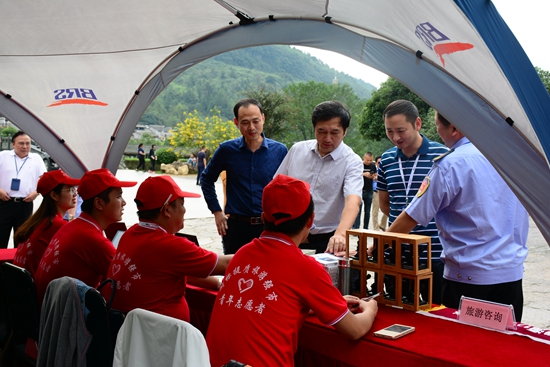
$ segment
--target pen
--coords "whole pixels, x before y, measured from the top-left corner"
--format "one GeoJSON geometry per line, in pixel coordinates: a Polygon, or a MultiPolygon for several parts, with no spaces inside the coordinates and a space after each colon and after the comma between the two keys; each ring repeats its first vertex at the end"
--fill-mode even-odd
{"type": "Polygon", "coordinates": [[[374,298],[378,297],[382,292],[379,292],[371,296],[364,298],[361,299],[364,301],[369,301],[374,298]]]}

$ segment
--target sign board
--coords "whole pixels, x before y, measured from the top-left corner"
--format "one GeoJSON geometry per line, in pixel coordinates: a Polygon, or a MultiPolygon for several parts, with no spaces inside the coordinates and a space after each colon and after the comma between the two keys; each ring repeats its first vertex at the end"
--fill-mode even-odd
{"type": "Polygon", "coordinates": [[[516,324],[514,310],[513,306],[466,297],[462,296],[459,307],[458,320],[467,324],[475,325],[497,330],[516,330],[516,324]]]}

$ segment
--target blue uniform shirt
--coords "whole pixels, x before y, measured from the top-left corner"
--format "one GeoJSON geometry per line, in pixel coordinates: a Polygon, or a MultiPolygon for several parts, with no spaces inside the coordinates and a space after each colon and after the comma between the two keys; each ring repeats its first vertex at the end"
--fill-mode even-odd
{"type": "MultiPolygon", "coordinates": [[[[422,134],[422,144],[415,155],[409,157],[405,156],[399,148],[395,147],[391,148],[382,154],[380,163],[378,169],[378,175],[377,190],[382,191],[387,191],[389,194],[390,205],[389,226],[413,199],[417,192],[424,178],[433,166],[433,159],[447,152],[448,148],[439,143],[429,140],[422,134]],[[407,195],[407,189],[411,175],[411,171],[413,175],[407,195]],[[403,174],[401,174],[400,161],[403,174]]],[[[432,260],[438,260],[442,249],[438,236],[438,232],[434,219],[432,219],[424,225],[415,227],[410,233],[431,237],[432,251],[431,250],[432,260]]],[[[426,257],[421,254],[421,258],[426,257]]]]}
{"type": "Polygon", "coordinates": [[[419,192],[414,200],[406,209],[407,214],[419,223],[425,225],[435,216],[443,251],[441,258],[445,263],[444,277],[453,281],[479,285],[488,285],[516,281],[523,278],[523,264],[528,252],[526,245],[529,226],[527,213],[515,195],[489,162],[467,138],[462,138],[453,147],[454,151],[434,163],[433,167],[426,179],[427,188],[419,192]]]}
{"type": "Polygon", "coordinates": [[[201,176],[201,187],[209,209],[213,212],[220,211],[221,207],[218,201],[214,185],[222,171],[226,170],[227,188],[227,205],[224,213],[254,217],[259,217],[262,212],[262,195],[264,187],[271,181],[280,164],[287,153],[287,148],[281,143],[268,138],[262,133],[264,138],[261,148],[253,152],[248,148],[242,136],[222,143],[216,151],[201,176]]]}

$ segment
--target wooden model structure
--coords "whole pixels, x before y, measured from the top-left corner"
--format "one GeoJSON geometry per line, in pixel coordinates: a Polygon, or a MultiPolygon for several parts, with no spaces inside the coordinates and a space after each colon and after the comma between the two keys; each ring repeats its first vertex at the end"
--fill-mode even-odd
{"type": "Polygon", "coordinates": [[[431,238],[427,236],[353,229],[346,232],[346,257],[349,258],[351,236],[357,236],[357,255],[351,258],[351,294],[361,298],[381,292],[383,293],[375,299],[381,304],[393,305],[414,311],[432,308],[431,238]],[[372,256],[368,256],[367,251],[368,245],[373,247],[372,256]],[[421,290],[425,297],[421,297],[421,290]]]}

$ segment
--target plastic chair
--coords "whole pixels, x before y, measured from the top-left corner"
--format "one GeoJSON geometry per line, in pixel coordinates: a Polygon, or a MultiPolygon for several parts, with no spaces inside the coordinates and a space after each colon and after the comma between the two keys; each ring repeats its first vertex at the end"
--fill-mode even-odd
{"type": "Polygon", "coordinates": [[[15,349],[15,366],[21,359],[32,365],[36,365],[36,359],[26,354],[26,340],[30,339],[38,344],[39,338],[40,310],[34,281],[31,274],[26,270],[10,263],[2,263],[2,276],[4,288],[4,298],[6,302],[9,314],[11,324],[16,342],[15,349]],[[18,343],[16,341],[23,341],[18,343]]]}
{"type": "Polygon", "coordinates": [[[138,308],[129,312],[118,334],[114,356],[113,367],[159,367],[186,366],[193,367],[210,366],[209,355],[205,340],[201,332],[190,324],[181,320],[138,308]]]}

